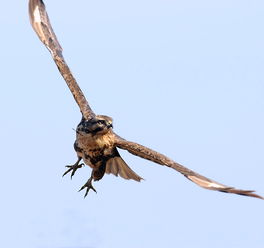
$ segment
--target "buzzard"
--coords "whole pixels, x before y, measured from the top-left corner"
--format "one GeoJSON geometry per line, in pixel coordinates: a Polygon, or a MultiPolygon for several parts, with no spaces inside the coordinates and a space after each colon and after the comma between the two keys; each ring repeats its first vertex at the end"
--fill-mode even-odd
{"type": "Polygon", "coordinates": [[[50,52],[54,61],[72,93],[74,98],[78,105],[82,114],[82,118],[76,129],[76,139],[74,144],[74,148],[77,154],[78,160],[72,165],[65,166],[69,169],[63,175],[71,172],[71,177],[75,174],[76,170],[80,168],[84,165],[81,161],[92,168],[91,176],[86,183],[82,186],[80,190],[86,189],[84,197],[86,197],[90,189],[96,192],[91,182],[101,180],[105,173],[120,176],[125,179],[132,179],[139,182],[142,178],[133,171],[120,156],[117,148],[126,150],[132,154],[154,162],[174,169],[196,184],[204,188],[211,190],[248,196],[264,199],[264,198],[256,194],[251,190],[242,190],[219,183],[201,175],[175,162],[162,154],[136,143],[128,141],[119,136],[113,131],[112,118],[104,115],[96,115],[90,107],[83,93],[72,74],[63,56],[61,47],[50,23],[48,15],[44,4],[42,0],[29,0],[29,13],[31,25],[41,40],[50,52]]]}

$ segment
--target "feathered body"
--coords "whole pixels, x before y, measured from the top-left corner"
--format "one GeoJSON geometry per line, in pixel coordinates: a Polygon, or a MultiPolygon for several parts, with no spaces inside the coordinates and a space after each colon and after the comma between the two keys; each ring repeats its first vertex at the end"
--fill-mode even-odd
{"type": "Polygon", "coordinates": [[[76,140],[74,144],[74,148],[79,158],[82,158],[86,165],[90,166],[93,169],[92,174],[93,179],[96,181],[100,180],[104,175],[106,173],[111,173],[117,176],[118,175],[126,179],[132,179],[138,181],[142,179],[134,172],[128,166],[121,157],[116,148],[115,141],[115,135],[112,130],[112,118],[107,116],[97,115],[96,117],[89,120],[82,119],[81,123],[77,126],[76,135],[76,140]]]}
{"type": "Polygon", "coordinates": [[[99,132],[95,133],[84,133],[84,134],[79,130],[83,128],[82,122],[78,125],[76,135],[76,140],[74,144],[74,147],[76,151],[78,156],[83,158],[83,161],[93,169],[98,167],[97,163],[96,162],[98,157],[108,157],[113,154],[114,140],[114,135],[111,129],[106,130],[104,133],[99,132]]]}
{"type": "Polygon", "coordinates": [[[113,133],[109,132],[109,133],[102,135],[96,135],[93,137],[82,137],[81,135],[77,134],[77,138],[74,144],[75,152],[76,150],[78,157],[82,157],[83,161],[93,169],[95,169],[99,166],[97,162],[99,157],[100,158],[104,157],[106,158],[112,155],[113,153],[114,142],[113,141],[113,133]]]}
{"type": "Polygon", "coordinates": [[[105,172],[106,164],[109,159],[114,156],[114,141],[113,137],[114,135],[110,127],[105,130],[97,131],[90,132],[85,129],[85,120],[82,120],[78,126],[76,132],[76,140],[74,144],[74,148],[77,153],[78,157],[81,157],[86,165],[90,166],[94,171],[94,180],[100,180],[103,176],[105,172]]]}

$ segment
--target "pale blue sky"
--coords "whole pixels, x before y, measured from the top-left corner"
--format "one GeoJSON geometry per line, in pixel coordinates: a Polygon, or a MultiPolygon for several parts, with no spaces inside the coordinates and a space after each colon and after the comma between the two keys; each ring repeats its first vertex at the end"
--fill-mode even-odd
{"type": "MultiPolygon", "coordinates": [[[[259,194],[264,195],[263,173],[264,115],[264,29],[264,2],[260,0],[223,0],[219,1],[199,0],[126,0],[99,1],[81,0],[75,1],[45,0],[47,9],[55,31],[64,50],[64,56],[95,112],[113,116],[115,132],[127,139],[138,142],[164,153],[175,160],[202,174],[225,184],[245,189],[255,189],[259,194]]],[[[0,93],[1,119],[1,172],[0,189],[1,197],[0,218],[1,248],[155,248],[166,247],[197,248],[249,248],[264,248],[264,201],[257,199],[208,191],[198,187],[173,170],[135,157],[122,151],[124,159],[145,181],[138,183],[106,175],[101,182],[93,183],[99,194],[91,192],[85,200],[77,191],[91,174],[88,167],[78,171],[72,181],[68,176],[63,179],[64,165],[75,162],[76,156],[72,146],[75,134],[73,130],[81,118],[78,108],[47,50],[38,39],[29,24],[26,1],[3,1],[1,5],[1,75],[2,87],[0,93]]]]}

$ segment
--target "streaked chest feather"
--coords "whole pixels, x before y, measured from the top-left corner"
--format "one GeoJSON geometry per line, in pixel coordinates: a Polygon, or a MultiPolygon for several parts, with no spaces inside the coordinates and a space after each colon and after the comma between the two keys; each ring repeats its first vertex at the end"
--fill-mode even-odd
{"type": "Polygon", "coordinates": [[[85,149],[99,149],[111,146],[115,145],[114,144],[114,138],[113,134],[109,132],[110,133],[108,133],[101,135],[96,135],[92,136],[92,135],[87,136],[77,135],[77,141],[80,147],[80,148],[85,149]]]}
{"type": "Polygon", "coordinates": [[[91,158],[96,158],[104,156],[108,156],[112,154],[114,146],[114,138],[112,132],[108,132],[108,133],[101,135],[93,135],[95,136],[90,135],[85,136],[79,135],[77,133],[77,140],[76,140],[78,148],[81,151],[77,151],[78,155],[82,157],[85,163],[91,166],[92,164],[90,157],[91,158]]]}

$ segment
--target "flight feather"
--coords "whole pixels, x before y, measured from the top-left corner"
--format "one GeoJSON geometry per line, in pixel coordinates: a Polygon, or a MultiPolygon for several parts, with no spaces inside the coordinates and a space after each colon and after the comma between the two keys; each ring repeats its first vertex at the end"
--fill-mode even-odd
{"type": "Polygon", "coordinates": [[[95,115],[89,105],[85,97],[76,80],[73,76],[66,62],[63,57],[62,53],[62,49],[54,32],[52,27],[44,4],[42,0],[29,0],[29,15],[31,24],[33,28],[42,42],[47,48],[50,52],[61,74],[65,80],[68,86],[72,93],[74,98],[77,103],[84,118],[88,120],[96,116],[95,115]]]}

